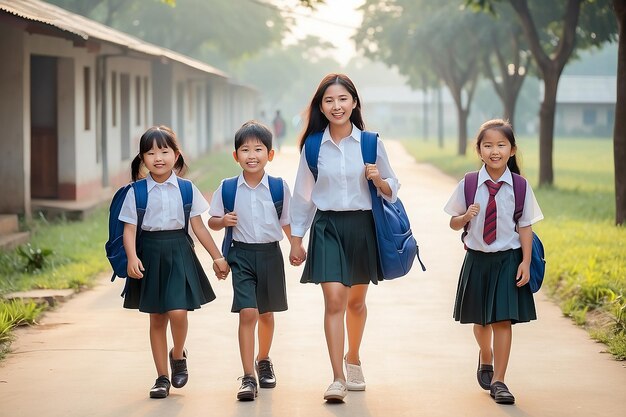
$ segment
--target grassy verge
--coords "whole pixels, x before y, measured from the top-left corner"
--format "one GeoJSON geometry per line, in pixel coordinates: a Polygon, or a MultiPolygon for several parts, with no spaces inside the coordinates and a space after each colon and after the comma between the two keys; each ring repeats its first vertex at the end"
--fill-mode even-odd
{"type": "MultiPolygon", "coordinates": [[[[545,217],[534,228],[541,237],[546,249],[547,271],[543,290],[559,304],[564,314],[572,318],[576,323],[585,327],[593,338],[606,344],[610,353],[618,360],[626,360],[626,228],[614,226],[615,208],[612,140],[604,139],[578,139],[556,138],[554,153],[555,182],[553,187],[537,188],[538,174],[538,144],[536,139],[518,138],[518,145],[521,155],[523,175],[529,179],[545,217]]],[[[476,169],[481,165],[473,148],[468,148],[468,154],[462,157],[455,155],[456,149],[453,139],[448,141],[442,150],[434,141],[404,140],[404,144],[409,152],[419,161],[432,163],[459,180],[465,172],[476,169]]]]}
{"type": "MultiPolygon", "coordinates": [[[[110,266],[104,252],[104,244],[108,236],[108,207],[102,207],[86,220],[81,222],[71,222],[63,220],[49,222],[43,217],[33,220],[28,226],[31,232],[30,251],[25,247],[21,250],[0,251],[0,297],[8,292],[35,289],[89,288],[99,273],[110,270],[110,266]],[[50,250],[51,254],[37,259],[29,254],[36,254],[39,249],[43,254],[50,250]],[[26,270],[29,262],[31,266],[26,270]]],[[[239,166],[233,161],[229,151],[211,153],[190,163],[190,172],[194,178],[194,182],[201,191],[210,193],[216,188],[222,178],[235,175],[239,170],[239,166]]],[[[30,303],[14,304],[0,299],[0,357],[11,339],[11,331],[15,326],[33,323],[44,308],[33,309],[30,303]],[[28,320],[15,320],[23,315],[31,318],[28,320]]]]}

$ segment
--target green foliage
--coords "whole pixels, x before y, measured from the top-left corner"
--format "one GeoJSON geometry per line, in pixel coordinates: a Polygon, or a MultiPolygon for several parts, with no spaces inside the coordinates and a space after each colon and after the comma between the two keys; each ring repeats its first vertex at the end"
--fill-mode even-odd
{"type": "Polygon", "coordinates": [[[34,247],[29,243],[22,246],[17,247],[17,254],[25,260],[26,264],[24,267],[25,271],[32,273],[42,270],[44,266],[48,257],[53,254],[53,250],[45,248],[43,249],[34,247]]]}
{"type": "Polygon", "coordinates": [[[37,319],[44,309],[44,307],[39,305],[32,301],[25,302],[21,300],[13,300],[9,301],[0,301],[0,345],[3,345],[11,341],[12,335],[11,330],[18,326],[35,324],[37,319]]]}
{"type": "MultiPolygon", "coordinates": [[[[626,228],[614,226],[615,206],[612,141],[603,139],[555,139],[555,186],[533,189],[546,219],[532,227],[541,237],[546,249],[546,275],[543,290],[560,303],[563,313],[571,318],[578,324],[589,328],[592,336],[605,343],[616,359],[626,359],[626,303],[624,299],[626,291],[626,228]]],[[[455,156],[452,144],[447,143],[443,150],[432,143],[412,140],[403,142],[409,151],[417,160],[434,164],[459,180],[465,172],[479,168],[478,158],[472,151],[468,157],[455,156]]],[[[518,137],[518,152],[524,155],[522,171],[532,184],[536,183],[538,176],[537,159],[538,147],[537,138],[518,137]]]]}

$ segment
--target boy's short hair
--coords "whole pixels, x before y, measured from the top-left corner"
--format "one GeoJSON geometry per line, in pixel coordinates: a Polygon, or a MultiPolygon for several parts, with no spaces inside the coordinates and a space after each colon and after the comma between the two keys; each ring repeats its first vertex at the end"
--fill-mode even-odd
{"type": "Polygon", "coordinates": [[[272,149],[272,133],[269,128],[259,121],[251,120],[246,122],[239,128],[235,134],[235,143],[234,141],[235,150],[237,150],[249,140],[253,138],[257,139],[267,148],[268,152],[272,149]]]}

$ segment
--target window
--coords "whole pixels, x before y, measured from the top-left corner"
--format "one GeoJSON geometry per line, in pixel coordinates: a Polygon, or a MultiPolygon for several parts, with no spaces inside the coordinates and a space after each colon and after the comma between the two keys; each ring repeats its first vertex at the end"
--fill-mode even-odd
{"type": "Polygon", "coordinates": [[[90,71],[90,67],[84,67],[83,76],[84,74],[84,130],[90,130],[91,114],[91,107],[90,109],[91,101],[91,84],[90,80],[91,76],[90,71]]]}
{"type": "Polygon", "coordinates": [[[595,109],[585,108],[587,109],[583,109],[583,124],[587,126],[591,126],[596,125],[597,121],[597,112],[595,109]]]}
{"type": "Polygon", "coordinates": [[[135,80],[135,90],[136,116],[136,125],[139,126],[141,125],[141,77],[136,75],[135,80]]]}
{"type": "Polygon", "coordinates": [[[117,124],[117,74],[114,70],[111,75],[111,115],[112,125],[114,128],[117,124]]]}

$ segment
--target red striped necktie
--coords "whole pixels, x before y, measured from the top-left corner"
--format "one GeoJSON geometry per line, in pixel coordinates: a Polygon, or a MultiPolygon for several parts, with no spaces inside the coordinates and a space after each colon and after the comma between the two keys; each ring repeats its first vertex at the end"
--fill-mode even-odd
{"type": "Polygon", "coordinates": [[[496,239],[497,211],[495,196],[501,187],[503,182],[496,183],[490,180],[489,180],[484,183],[487,185],[489,193],[489,197],[486,210],[483,234],[484,242],[489,245],[493,243],[496,239]]]}

